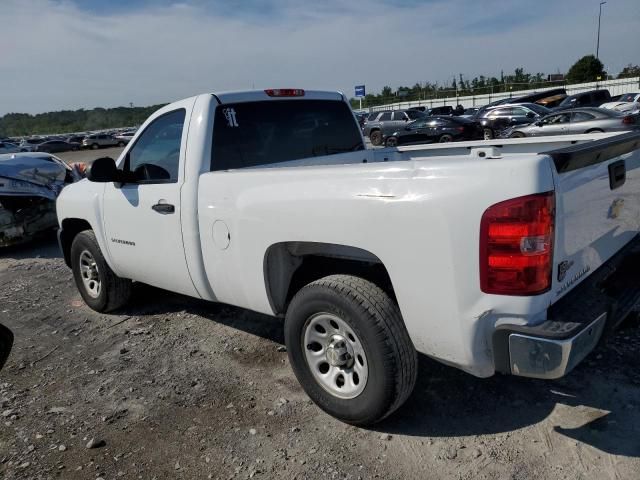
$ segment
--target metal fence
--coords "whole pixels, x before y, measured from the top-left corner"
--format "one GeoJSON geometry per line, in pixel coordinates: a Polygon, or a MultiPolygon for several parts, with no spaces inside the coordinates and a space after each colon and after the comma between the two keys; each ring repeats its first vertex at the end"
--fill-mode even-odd
{"type": "MultiPolygon", "coordinates": [[[[514,92],[503,92],[478,95],[464,96],[460,96],[400,102],[366,108],[355,111],[370,112],[388,110],[404,109],[418,106],[433,107],[450,105],[455,107],[459,104],[466,108],[485,105],[491,102],[512,97],[517,97],[559,88],[559,86],[542,88],[527,90],[521,90],[514,92]]],[[[598,89],[608,89],[612,96],[620,95],[626,93],[640,91],[640,77],[632,77],[623,79],[567,85],[564,86],[568,95],[570,95],[584,91],[598,89]]]]}

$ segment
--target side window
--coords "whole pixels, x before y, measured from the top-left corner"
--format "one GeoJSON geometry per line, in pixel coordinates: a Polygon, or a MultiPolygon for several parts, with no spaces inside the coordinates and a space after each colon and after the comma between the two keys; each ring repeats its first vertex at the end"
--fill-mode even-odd
{"type": "Polygon", "coordinates": [[[591,102],[591,98],[589,94],[584,95],[579,97],[578,98],[576,103],[579,105],[589,105],[591,102]]]}
{"type": "Polygon", "coordinates": [[[391,117],[392,113],[390,112],[384,112],[380,117],[378,120],[379,121],[387,121],[391,120],[391,117]]]}
{"type": "Polygon", "coordinates": [[[572,113],[571,121],[574,122],[581,122],[591,120],[595,118],[594,116],[588,113],[584,112],[576,112],[572,113]]]}
{"type": "Polygon", "coordinates": [[[379,112],[373,112],[372,114],[371,112],[367,118],[367,121],[374,121],[379,114],[379,112]]]}
{"type": "Polygon", "coordinates": [[[407,116],[412,120],[422,118],[425,116],[423,112],[412,110],[410,110],[406,112],[407,116]]]}
{"type": "Polygon", "coordinates": [[[406,117],[407,118],[404,112],[400,112],[398,111],[393,113],[393,120],[398,121],[404,121],[406,117]]]}
{"type": "Polygon", "coordinates": [[[128,151],[125,169],[135,174],[140,183],[174,183],[178,180],[180,148],[185,116],[185,110],[181,109],[166,114],[154,120],[138,138],[134,146],[128,151]]]}

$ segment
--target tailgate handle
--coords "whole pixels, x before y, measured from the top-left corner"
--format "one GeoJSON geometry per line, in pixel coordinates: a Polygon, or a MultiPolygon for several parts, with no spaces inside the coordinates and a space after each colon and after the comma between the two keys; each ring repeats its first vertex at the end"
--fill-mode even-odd
{"type": "Polygon", "coordinates": [[[608,166],[609,172],[610,189],[613,190],[620,187],[625,183],[626,179],[626,168],[624,159],[611,164],[608,166]]]}

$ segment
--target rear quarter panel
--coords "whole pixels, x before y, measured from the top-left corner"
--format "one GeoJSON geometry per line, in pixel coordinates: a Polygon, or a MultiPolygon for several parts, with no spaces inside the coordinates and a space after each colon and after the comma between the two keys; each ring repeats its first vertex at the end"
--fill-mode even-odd
{"type": "MultiPolygon", "coordinates": [[[[502,158],[434,157],[422,160],[418,153],[404,152],[404,160],[353,165],[264,168],[205,173],[200,176],[198,199],[199,223],[206,272],[217,300],[268,314],[272,313],[265,287],[264,258],[266,250],[275,243],[291,241],[325,242],[363,248],[381,259],[390,275],[406,325],[417,350],[480,376],[493,375],[490,336],[497,322],[531,322],[532,311],[544,316],[549,300],[546,295],[528,298],[484,295],[479,288],[479,231],[481,215],[488,206],[506,199],[554,189],[549,157],[532,154],[515,154],[502,158]],[[226,249],[217,248],[213,240],[213,223],[222,220],[229,229],[230,243],[226,249]]],[[[370,155],[366,151],[348,155],[370,155]]]]}

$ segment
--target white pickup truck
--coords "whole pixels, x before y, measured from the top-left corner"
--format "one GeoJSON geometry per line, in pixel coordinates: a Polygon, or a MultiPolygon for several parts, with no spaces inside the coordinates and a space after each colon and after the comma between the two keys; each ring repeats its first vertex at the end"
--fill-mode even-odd
{"type": "Polygon", "coordinates": [[[501,373],[548,379],[562,377],[591,351],[607,328],[612,328],[634,307],[639,297],[636,255],[640,225],[640,134],[628,133],[482,141],[367,150],[357,122],[342,93],[278,89],[201,95],[164,106],[145,122],[118,159],[99,158],[87,170],[87,179],[66,187],[57,200],[60,246],[82,296],[90,307],[102,313],[125,306],[134,280],[193,297],[230,304],[284,318],[285,340],[292,368],[305,391],[324,410],[349,423],[364,425],[380,420],[398,408],[411,393],[417,374],[417,351],[482,378],[501,373]]]}

